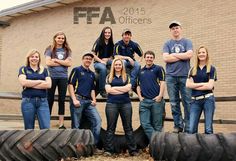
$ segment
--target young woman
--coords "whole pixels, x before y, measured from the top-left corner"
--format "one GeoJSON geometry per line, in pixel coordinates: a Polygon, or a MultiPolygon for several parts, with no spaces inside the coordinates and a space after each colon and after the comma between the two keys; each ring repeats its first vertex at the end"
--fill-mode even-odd
{"type": "Polygon", "coordinates": [[[202,111],[204,112],[205,124],[205,133],[208,134],[212,134],[213,132],[213,118],[215,107],[215,99],[213,93],[214,86],[214,82],[217,80],[216,75],[216,71],[215,67],[211,65],[210,58],[207,48],[203,46],[201,46],[196,50],[196,55],[194,67],[190,69],[188,77],[186,84],[187,87],[192,89],[192,101],[190,107],[190,133],[197,133],[198,131],[198,127],[199,121],[202,111]]]}
{"type": "Polygon", "coordinates": [[[100,95],[103,97],[107,97],[107,95],[105,89],[105,83],[107,71],[107,68],[109,68],[112,62],[113,49],[114,47],[112,29],[109,27],[104,27],[99,37],[95,42],[93,46],[92,51],[94,54],[94,66],[95,70],[99,73],[99,87],[100,95]]]}
{"type": "Polygon", "coordinates": [[[136,147],[136,144],[134,140],[132,125],[132,108],[131,103],[128,92],[132,89],[131,88],[130,80],[127,75],[125,69],[124,65],[121,59],[117,58],[115,58],[111,66],[110,74],[107,77],[107,83],[105,87],[107,94],[108,92],[108,97],[106,107],[107,129],[105,147],[105,155],[111,155],[115,152],[113,142],[114,144],[114,135],[117,123],[118,118],[119,114],[121,117],[123,128],[126,136],[128,147],[129,152],[131,156],[138,155],[136,147]]]}
{"type": "Polygon", "coordinates": [[[21,67],[19,71],[19,81],[23,88],[22,95],[22,99],[21,108],[23,116],[25,129],[34,129],[35,120],[35,116],[37,116],[39,124],[40,129],[49,129],[50,127],[50,116],[47,98],[47,92],[46,90],[51,87],[51,79],[48,75],[48,70],[43,67],[40,66],[41,60],[40,53],[36,50],[34,49],[29,51],[26,57],[26,65],[21,67]]]}
{"type": "Polygon", "coordinates": [[[67,42],[66,36],[63,32],[59,32],[54,35],[53,40],[53,44],[47,47],[45,52],[46,60],[46,64],[48,67],[50,75],[52,79],[52,87],[49,89],[48,94],[48,101],[49,105],[50,113],[51,114],[54,101],[54,98],[56,87],[58,87],[58,103],[59,107],[58,111],[59,119],[59,129],[65,129],[64,123],[65,103],[65,99],[67,90],[68,72],[68,66],[69,68],[72,64],[71,55],[71,50],[67,42]]]}

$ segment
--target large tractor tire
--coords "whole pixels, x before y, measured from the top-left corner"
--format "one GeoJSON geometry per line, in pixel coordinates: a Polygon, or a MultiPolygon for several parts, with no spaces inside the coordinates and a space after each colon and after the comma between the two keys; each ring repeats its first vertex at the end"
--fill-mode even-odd
{"type": "Polygon", "coordinates": [[[20,130],[4,131],[0,131],[0,160],[5,161],[53,161],[58,160],[62,158],[73,157],[79,158],[82,156],[86,157],[93,155],[93,149],[94,139],[92,134],[90,130],[73,130],[69,129],[67,130],[20,130]]]}
{"type": "Polygon", "coordinates": [[[172,133],[155,133],[152,137],[150,144],[150,153],[155,161],[163,160],[174,161],[236,161],[236,133],[232,133],[224,134],[220,133],[216,134],[194,134],[178,133],[180,134],[172,133]]]}

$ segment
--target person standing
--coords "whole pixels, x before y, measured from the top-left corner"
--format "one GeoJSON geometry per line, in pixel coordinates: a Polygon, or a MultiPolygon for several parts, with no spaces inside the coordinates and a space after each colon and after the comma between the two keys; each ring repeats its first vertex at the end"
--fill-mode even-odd
{"type": "Polygon", "coordinates": [[[188,39],[182,37],[182,28],[180,22],[176,21],[172,21],[169,26],[170,31],[172,38],[165,43],[163,49],[163,59],[166,63],[166,79],[167,89],[170,101],[171,108],[174,121],[174,132],[182,132],[183,130],[188,133],[189,129],[189,115],[191,96],[191,90],[186,87],[186,83],[188,72],[190,68],[190,60],[193,55],[193,51],[192,42],[188,39]],[[181,110],[180,105],[180,100],[181,100],[184,108],[184,119],[183,119],[181,110]],[[180,97],[181,94],[181,98],[180,97]]]}
{"type": "Polygon", "coordinates": [[[130,89],[135,90],[136,86],[136,82],[137,76],[141,67],[140,63],[142,60],[143,51],[141,49],[138,43],[135,42],[131,40],[132,36],[131,30],[129,29],[124,29],[122,33],[122,40],[118,41],[115,45],[114,50],[114,57],[117,58],[115,57],[122,59],[124,62],[126,69],[128,68],[131,69],[130,76],[132,88],[130,89]],[[135,57],[135,53],[140,57],[139,61],[136,61],[134,55],[135,57]]]}
{"type": "Polygon", "coordinates": [[[26,65],[21,67],[19,70],[19,74],[18,77],[19,81],[23,88],[22,95],[21,109],[23,116],[24,122],[24,126],[25,130],[30,129],[34,129],[35,125],[35,117],[36,115],[39,123],[39,128],[42,129],[49,129],[50,127],[50,115],[48,103],[47,98],[47,89],[51,87],[51,78],[49,77],[47,69],[43,67],[40,65],[41,61],[41,57],[39,52],[35,49],[31,49],[28,53],[26,57],[26,65]]]}
{"type": "Polygon", "coordinates": [[[193,134],[198,132],[198,127],[199,121],[202,111],[204,112],[205,128],[205,133],[208,134],[212,134],[213,132],[213,119],[215,108],[215,100],[213,92],[214,87],[214,83],[217,79],[216,71],[215,67],[211,65],[210,57],[208,51],[208,50],[205,46],[201,46],[197,49],[196,53],[195,60],[194,68],[190,69],[188,77],[186,84],[187,87],[192,89],[192,100],[190,108],[190,128],[189,133],[193,134]]]}
{"type": "Polygon", "coordinates": [[[82,57],[82,65],[78,67],[73,68],[69,77],[69,81],[68,88],[71,100],[70,101],[70,107],[72,122],[72,128],[78,129],[80,128],[82,115],[85,115],[91,123],[91,130],[94,136],[95,140],[95,145],[98,143],[100,135],[101,125],[101,118],[95,106],[96,106],[95,85],[95,74],[89,68],[93,60],[94,55],[91,53],[85,53],[82,57]]]}
{"type": "Polygon", "coordinates": [[[104,150],[105,150],[104,154],[109,156],[115,153],[114,140],[115,131],[119,114],[121,117],[122,123],[126,138],[128,147],[129,154],[132,156],[136,156],[138,155],[137,148],[134,138],[133,134],[132,121],[132,109],[131,102],[129,96],[129,92],[131,88],[131,86],[128,75],[127,76],[126,72],[122,59],[116,57],[113,61],[111,68],[110,73],[107,77],[107,83],[105,86],[106,91],[108,95],[105,112],[106,112],[107,124],[107,128],[105,142],[104,150]]]}
{"type": "Polygon", "coordinates": [[[65,99],[67,90],[68,74],[68,69],[72,64],[71,54],[71,50],[69,46],[67,41],[66,36],[62,31],[56,33],[53,37],[53,44],[47,47],[45,52],[46,60],[46,64],[48,67],[49,72],[52,79],[52,86],[48,91],[48,100],[50,112],[51,115],[52,111],[53,106],[56,87],[58,87],[58,101],[59,109],[58,107],[59,123],[59,129],[65,129],[64,123],[65,105],[65,99]]]}
{"type": "Polygon", "coordinates": [[[92,51],[94,54],[94,66],[95,70],[99,73],[99,90],[100,94],[103,98],[107,97],[107,95],[105,89],[105,84],[107,72],[107,68],[109,68],[112,62],[113,50],[114,49],[113,36],[112,29],[109,27],[104,27],[99,37],[95,42],[93,46],[92,51]]]}
{"type": "Polygon", "coordinates": [[[143,126],[144,131],[150,141],[151,140],[152,133],[156,131],[161,132],[162,130],[163,122],[162,118],[164,110],[165,102],[163,98],[165,87],[165,74],[164,70],[161,66],[157,65],[154,64],[155,55],[153,51],[148,51],[144,53],[144,57],[146,64],[140,71],[138,78],[138,81],[137,92],[140,102],[139,109],[140,121],[142,128],[143,126]]]}

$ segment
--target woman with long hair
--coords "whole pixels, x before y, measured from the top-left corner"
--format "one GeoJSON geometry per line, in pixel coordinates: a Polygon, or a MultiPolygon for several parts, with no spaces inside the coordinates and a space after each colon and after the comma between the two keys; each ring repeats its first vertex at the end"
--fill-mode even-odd
{"type": "Polygon", "coordinates": [[[194,67],[190,69],[186,83],[187,87],[192,89],[192,101],[190,107],[190,129],[189,133],[197,133],[198,131],[198,126],[200,118],[202,111],[204,112],[205,124],[205,133],[208,134],[212,134],[213,132],[213,119],[215,108],[215,98],[213,94],[214,84],[214,83],[217,79],[216,75],[216,71],[215,67],[211,64],[210,58],[208,50],[205,46],[200,46],[196,51],[194,67]]]}
{"type": "Polygon", "coordinates": [[[40,129],[49,129],[50,127],[50,116],[47,98],[47,89],[51,87],[51,78],[49,77],[47,69],[41,66],[40,65],[41,61],[41,57],[39,52],[35,49],[31,49],[28,53],[26,57],[26,64],[20,68],[18,78],[19,76],[19,81],[23,88],[22,95],[21,109],[22,111],[24,121],[24,125],[25,129],[34,129],[35,120],[35,116],[38,116],[37,117],[39,124],[40,129]]]}
{"type": "Polygon", "coordinates": [[[99,91],[101,96],[103,97],[107,97],[107,95],[105,89],[105,85],[107,70],[110,66],[112,62],[113,48],[114,48],[113,37],[112,29],[108,26],[103,28],[101,33],[97,40],[95,42],[93,46],[92,51],[94,54],[94,66],[95,70],[99,73],[99,91]]]}
{"type": "Polygon", "coordinates": [[[120,58],[115,58],[111,66],[110,73],[107,77],[105,88],[108,95],[106,106],[107,130],[106,134],[105,151],[105,155],[111,155],[115,153],[114,142],[114,136],[117,123],[117,121],[120,114],[122,122],[122,123],[126,138],[129,152],[131,156],[138,155],[136,145],[133,134],[132,121],[132,108],[131,103],[128,92],[131,90],[131,86],[129,77],[127,76],[125,68],[123,62],[120,58]]]}
{"type": "Polygon", "coordinates": [[[65,99],[67,90],[68,74],[68,69],[72,64],[71,54],[71,50],[68,44],[66,36],[62,31],[56,33],[53,37],[53,44],[48,46],[46,49],[45,53],[46,59],[46,64],[48,67],[49,72],[52,80],[52,86],[48,91],[48,100],[50,112],[51,115],[52,111],[53,106],[56,87],[58,87],[58,101],[59,109],[58,107],[59,123],[59,129],[65,129],[64,123],[65,103],[65,99]]]}

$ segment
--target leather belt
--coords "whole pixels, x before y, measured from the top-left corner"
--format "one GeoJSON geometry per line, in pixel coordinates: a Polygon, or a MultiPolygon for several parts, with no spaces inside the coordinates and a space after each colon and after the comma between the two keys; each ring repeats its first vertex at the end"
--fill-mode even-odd
{"type": "Polygon", "coordinates": [[[210,98],[208,97],[213,96],[213,93],[209,93],[207,94],[195,97],[191,97],[193,98],[191,99],[198,100],[206,98],[210,98]]]}
{"type": "Polygon", "coordinates": [[[77,97],[81,99],[88,100],[90,100],[90,98],[80,95],[76,94],[77,97]]]}

